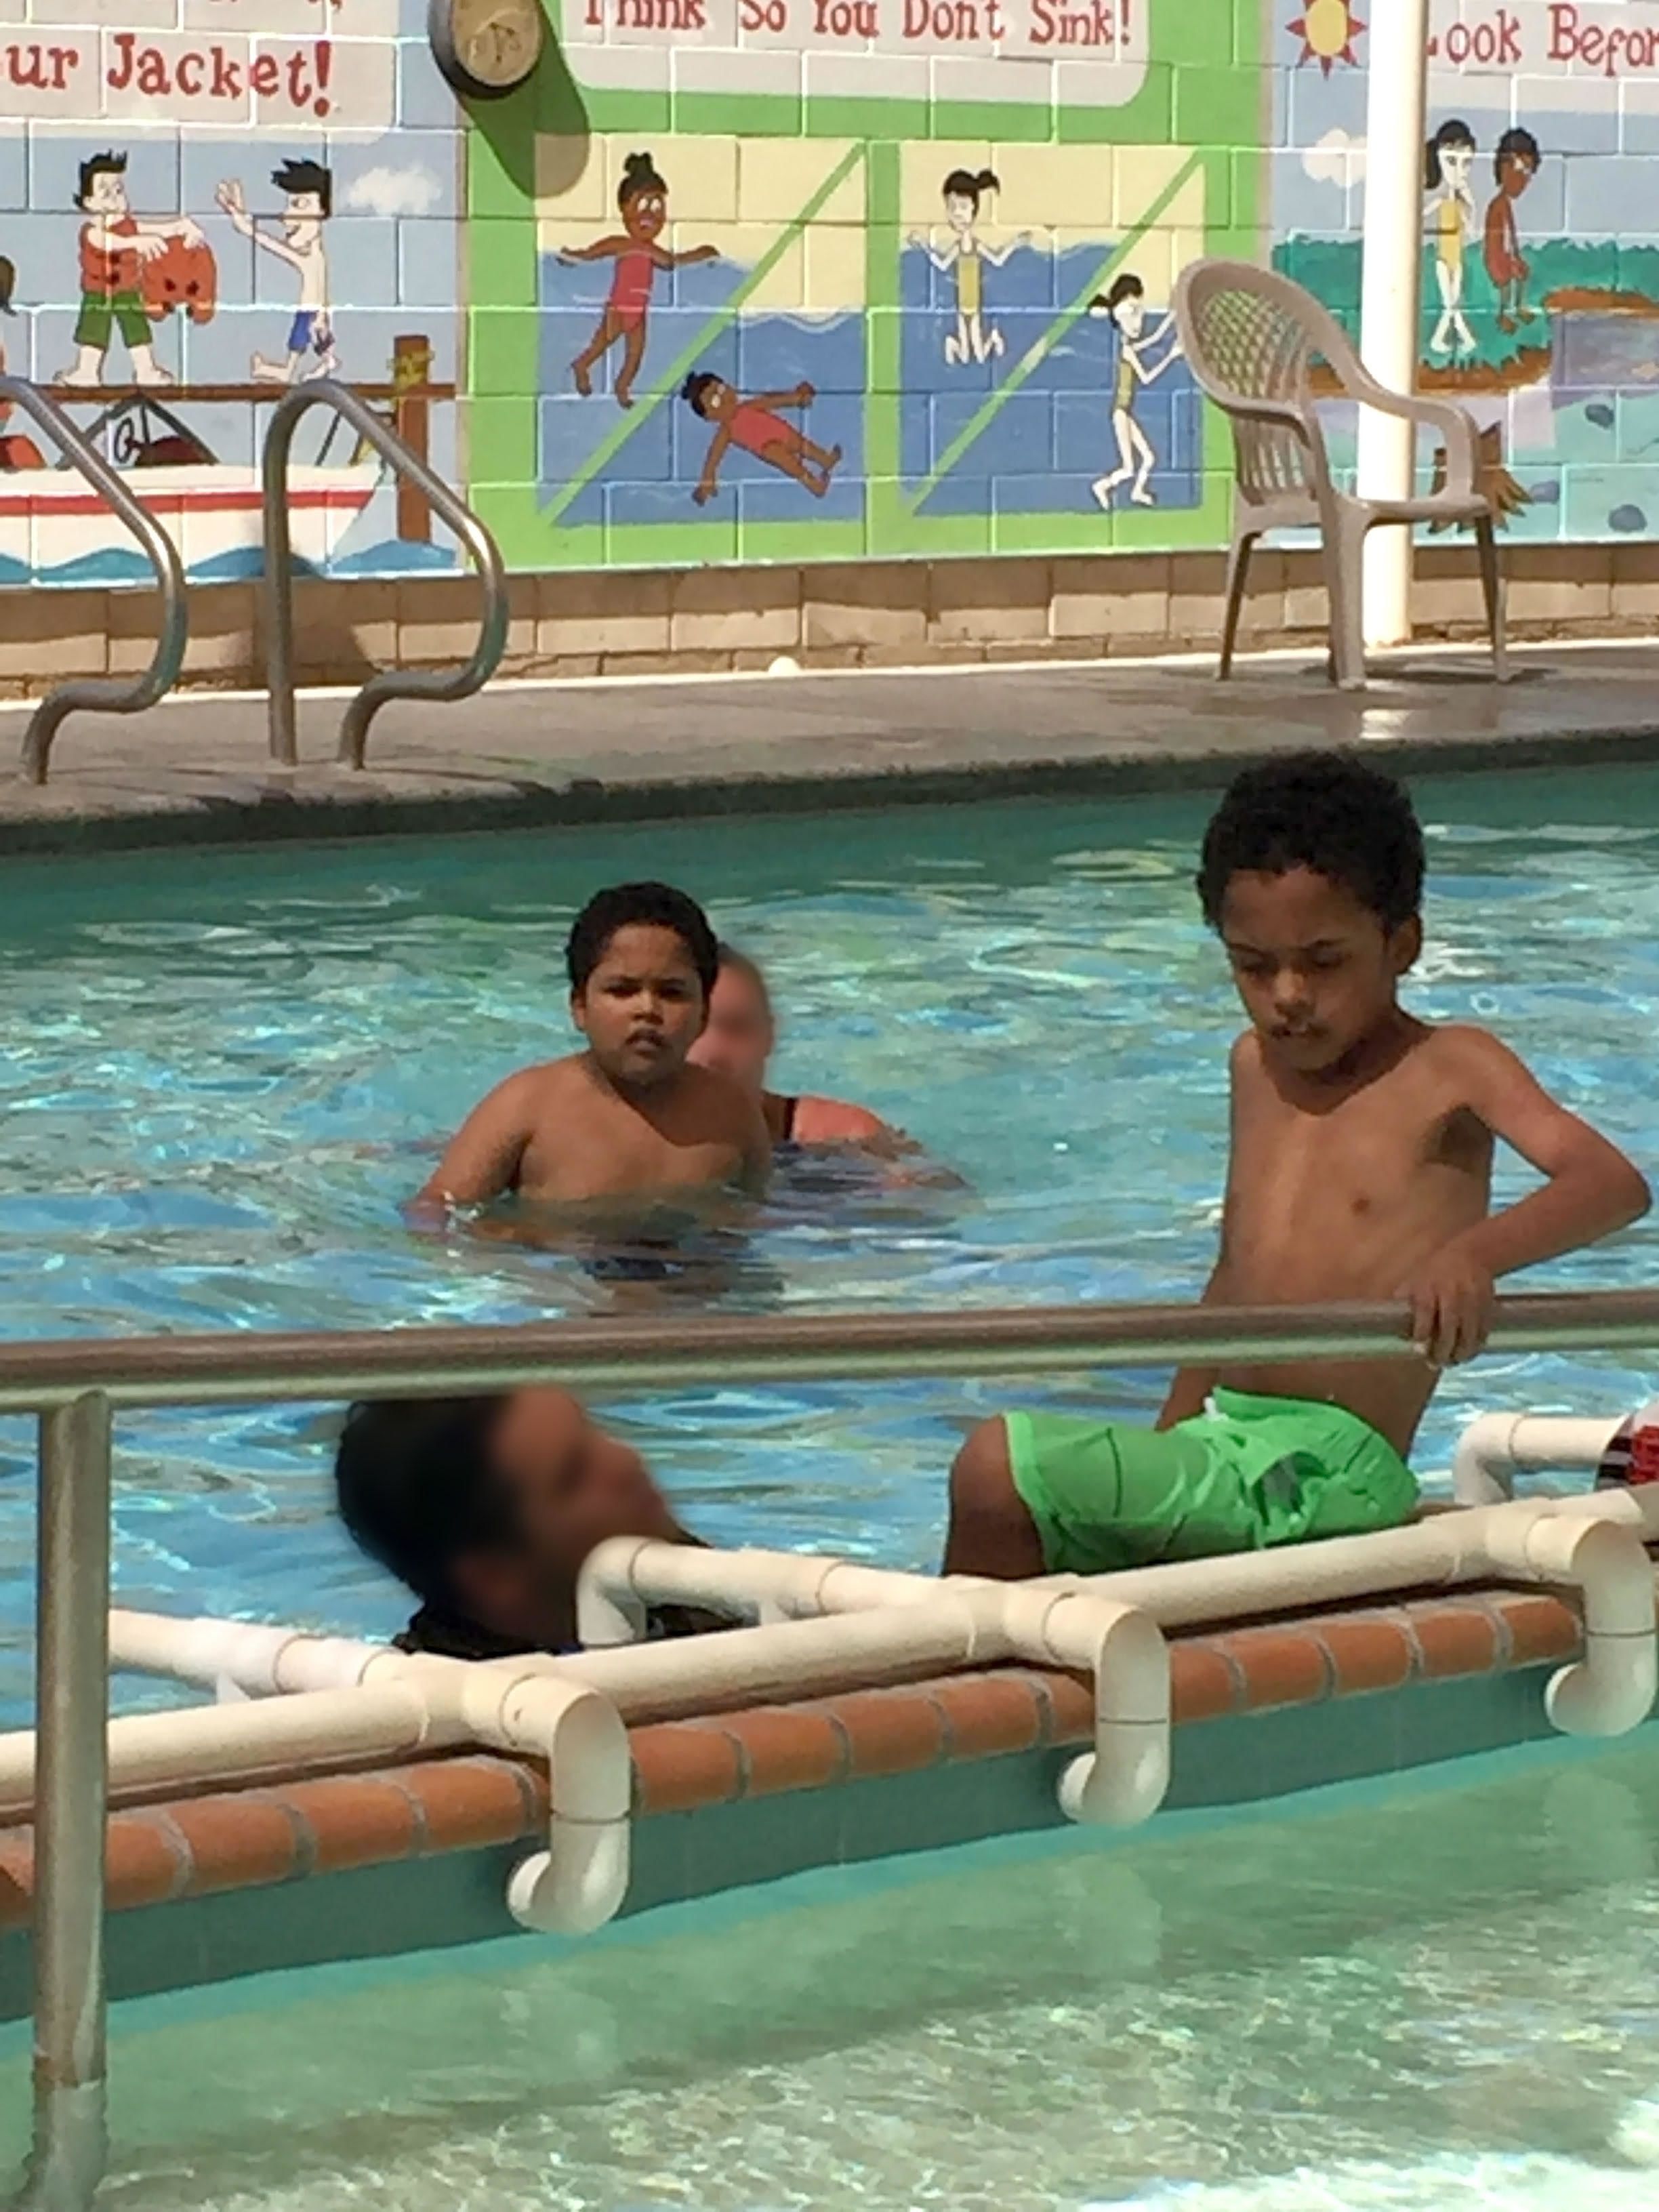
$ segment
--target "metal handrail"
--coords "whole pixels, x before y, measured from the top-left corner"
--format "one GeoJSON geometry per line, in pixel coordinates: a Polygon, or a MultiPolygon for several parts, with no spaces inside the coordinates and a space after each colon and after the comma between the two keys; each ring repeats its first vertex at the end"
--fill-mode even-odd
{"type": "Polygon", "coordinates": [[[276,405],[267,432],[263,454],[264,573],[270,750],[274,763],[292,768],[298,760],[294,664],[293,558],[287,500],[287,478],[295,431],[302,415],[319,405],[331,408],[380,454],[395,473],[411,481],[471,556],[483,583],[484,606],[478,644],[466,664],[453,672],[395,668],[377,672],[355,694],[342,719],[337,757],[340,764],[362,769],[369,725],[380,707],[395,698],[455,701],[478,692],[495,672],[506,647],[509,612],[503,563],[491,532],[455,492],[350,387],[325,377],[300,385],[276,405]]]}
{"type": "MultiPolygon", "coordinates": [[[[1411,1340],[1410,1310],[1400,1303],[1226,1308],[1105,1303],[1056,1308],[614,1322],[581,1319],[517,1326],[410,1328],[370,1332],[208,1334],[106,1340],[69,1339],[0,1346],[0,1413],[48,1412],[95,1389],[118,1408],[505,1390],[531,1382],[633,1386],[642,1380],[675,1385],[714,1380],[825,1379],[910,1375],[1055,1373],[1094,1365],[1159,1367],[1189,1359],[1237,1364],[1298,1357],[1335,1359],[1398,1357],[1411,1340]]],[[[1516,1352],[1659,1346],[1659,1291],[1513,1296],[1499,1300],[1488,1349],[1516,1352]]]]}
{"type": "Polygon", "coordinates": [[[155,649],[148,669],[132,683],[107,678],[78,678],[57,687],[42,699],[31,717],[24,738],[21,767],[26,780],[38,786],[46,783],[52,741],[64,720],[77,709],[120,714],[138,713],[159,702],[175,684],[183,663],[188,636],[188,609],[185,577],[179,552],[167,533],[127,487],[121,476],[51,398],[27,380],[0,374],[0,402],[20,408],[104,499],[143,547],[155,568],[161,599],[161,618],[155,649]]]}
{"type": "MultiPolygon", "coordinates": [[[[954,1373],[981,1376],[1173,1364],[1400,1357],[1412,1336],[1409,1309],[1394,1304],[1234,1308],[1132,1305],[840,1316],[714,1317],[681,1322],[574,1321],[513,1328],[414,1328],[387,1332],[56,1340],[0,1347],[0,1412],[38,1412],[41,1536],[38,1581],[36,1879],[33,1913],[35,2142],[18,2212],[87,2212],[106,2161],[106,1991],[102,1943],[106,1868],[112,1415],[118,1409],[159,1406],[496,1391],[537,1382],[628,1385],[954,1373]]],[[[1659,1346],[1659,1291],[1521,1296],[1499,1300],[1489,1348],[1508,1352],[1659,1346]]]]}

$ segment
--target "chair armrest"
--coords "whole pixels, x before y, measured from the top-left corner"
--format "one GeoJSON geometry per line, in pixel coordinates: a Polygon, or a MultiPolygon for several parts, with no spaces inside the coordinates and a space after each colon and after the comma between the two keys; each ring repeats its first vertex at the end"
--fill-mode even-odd
{"type": "Polygon", "coordinates": [[[1221,392],[1217,388],[1206,387],[1208,398],[1229,416],[1290,430],[1305,445],[1312,445],[1314,434],[1309,420],[1308,411],[1291,403],[1221,392]]]}
{"type": "Polygon", "coordinates": [[[1447,449],[1447,489],[1473,491],[1477,488],[1478,448],[1474,421],[1465,408],[1456,403],[1420,395],[1397,393],[1379,383],[1360,368],[1346,381],[1346,396],[1380,412],[1441,430],[1447,449]]]}

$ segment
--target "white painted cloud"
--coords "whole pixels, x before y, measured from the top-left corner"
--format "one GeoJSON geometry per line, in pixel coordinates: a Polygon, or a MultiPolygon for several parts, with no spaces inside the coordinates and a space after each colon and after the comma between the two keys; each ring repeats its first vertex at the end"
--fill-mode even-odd
{"type": "Polygon", "coordinates": [[[418,216],[429,213],[441,198],[441,186],[436,178],[424,169],[382,167],[368,169],[349,186],[343,198],[347,210],[386,217],[418,216]]]}
{"type": "Polygon", "coordinates": [[[1352,136],[1341,128],[1333,128],[1303,152],[1302,165],[1305,173],[1313,180],[1346,188],[1358,180],[1365,172],[1365,144],[1363,138],[1352,136]]]}

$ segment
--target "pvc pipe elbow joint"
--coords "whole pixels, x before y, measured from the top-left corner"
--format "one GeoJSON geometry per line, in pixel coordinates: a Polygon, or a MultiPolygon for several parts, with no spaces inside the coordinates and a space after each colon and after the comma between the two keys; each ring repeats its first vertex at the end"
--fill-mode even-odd
{"type": "Polygon", "coordinates": [[[576,1600],[577,1640],[583,1648],[594,1650],[630,1644],[644,1640],[647,1627],[647,1607],[634,1586],[635,1565],[648,1540],[622,1537],[609,1539],[597,1547],[584,1563],[579,1575],[576,1600]]]}
{"type": "Polygon", "coordinates": [[[1146,1613],[1108,1602],[1103,1625],[1101,1601],[1068,1594],[1059,1596],[1048,1624],[1049,1640],[1069,1664],[1079,1633],[1092,1644],[1096,1705],[1094,1750],[1072,1761],[1060,1778],[1059,1801],[1066,1817],[1079,1823],[1118,1827],[1136,1826],[1152,1817],[1164,1800],[1170,1776],[1170,1667],[1167,1644],[1157,1623],[1146,1613]]]}
{"type": "Polygon", "coordinates": [[[1568,1559],[1583,1595],[1585,1644],[1583,1656],[1557,1671],[1546,1689],[1546,1710],[1553,1727],[1568,1735],[1598,1738],[1621,1735],[1638,1725],[1651,1712],[1659,1683],[1659,1644],[1656,1641],[1653,1566],[1639,1538],[1632,1529],[1608,1522],[1555,1521],[1543,1524],[1535,1537],[1539,1550],[1559,1551],[1568,1559]],[[1554,1532],[1553,1543],[1544,1538],[1544,1529],[1554,1532]]]}
{"type": "Polygon", "coordinates": [[[507,1906],[520,1925],[539,1933],[590,1934],[612,1919],[625,1899],[629,1880],[632,1771],[626,1728],[616,1707],[599,1692],[538,1674],[497,1681],[493,1691],[469,1682],[463,1705],[473,1705],[481,1734],[507,1747],[535,1753],[547,1760],[550,1802],[549,1847],[522,1860],[508,1880],[507,1906]]]}

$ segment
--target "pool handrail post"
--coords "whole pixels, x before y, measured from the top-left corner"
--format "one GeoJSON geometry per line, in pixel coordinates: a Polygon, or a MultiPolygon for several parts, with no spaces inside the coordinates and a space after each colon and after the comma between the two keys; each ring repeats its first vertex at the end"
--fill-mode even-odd
{"type": "Polygon", "coordinates": [[[27,379],[0,374],[0,402],[19,409],[52,441],[64,458],[103,499],[138,543],[152,563],[161,596],[161,615],[155,652],[148,666],[136,679],[77,678],[55,687],[41,699],[26,726],[21,763],[24,779],[38,787],[46,783],[53,741],[62,723],[76,710],[131,715],[155,704],[173,688],[181,670],[188,641],[188,603],[185,574],[178,550],[168,533],[129,489],[118,471],[78,428],[60,404],[27,379]]]}
{"type": "Polygon", "coordinates": [[[35,1799],[33,2142],[18,2212],[87,2212],[107,2162],[106,2004],[104,1936],[107,1803],[108,1612],[111,1577],[112,1408],[106,1397],[94,1390],[41,1414],[39,1446],[40,1545],[37,1594],[37,1770],[35,1799]]]}
{"type": "Polygon", "coordinates": [[[276,405],[267,432],[262,459],[264,627],[270,750],[273,763],[288,768],[298,764],[294,654],[293,559],[287,501],[287,482],[294,435],[301,416],[314,406],[327,406],[386,460],[394,475],[414,483],[470,554],[483,583],[483,610],[475,651],[459,669],[448,672],[394,667],[376,672],[354,694],[342,718],[337,759],[343,767],[364,768],[368,726],[381,706],[398,697],[452,702],[475,694],[493,677],[506,648],[509,617],[506,576],[500,552],[491,532],[453,489],[351,388],[332,378],[318,378],[297,386],[276,405]]]}

